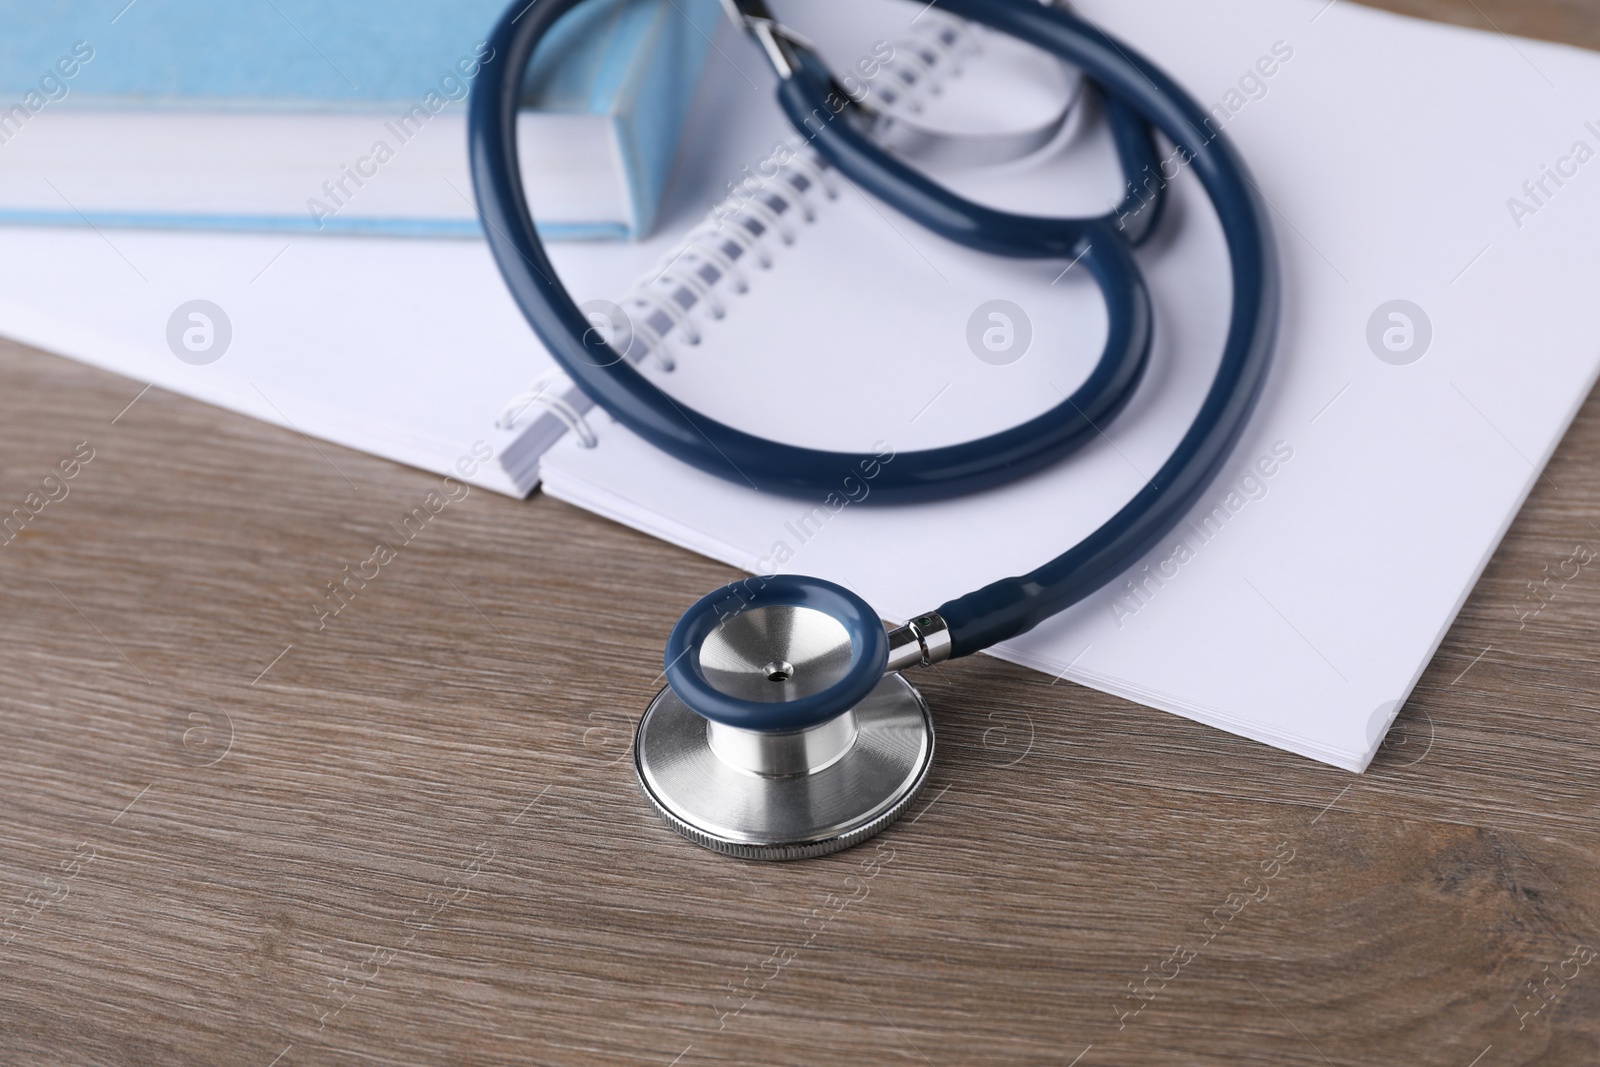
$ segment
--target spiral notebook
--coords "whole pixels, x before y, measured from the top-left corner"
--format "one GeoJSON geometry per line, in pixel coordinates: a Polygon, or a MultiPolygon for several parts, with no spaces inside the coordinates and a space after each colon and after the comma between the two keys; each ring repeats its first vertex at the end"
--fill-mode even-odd
{"type": "MultiPolygon", "coordinates": [[[[1364,770],[1600,370],[1590,288],[1600,266],[1600,177],[1566,181],[1528,205],[1523,183],[1564,159],[1591,158],[1599,141],[1600,57],[1573,49],[1447,27],[1324,0],[1083,0],[1083,12],[1149,54],[1199,97],[1248,158],[1277,222],[1287,287],[1283,340],[1258,414],[1201,504],[1147,559],[1073,609],[992,654],[1353,771],[1364,770]]],[[[895,453],[973,438],[1053,406],[1085,377],[1106,332],[1094,284],[1070,263],[1021,264],[980,256],[930,236],[799,152],[735,212],[718,211],[629,292],[609,295],[626,313],[630,357],[675,397],[728,424],[799,445],[895,453]]],[[[843,502],[816,508],[700,472],[661,454],[599,412],[568,411],[578,427],[544,457],[544,487],[554,495],[752,572],[807,572],[851,586],[890,619],[903,619],[997,578],[1030,570],[1092,531],[1145,484],[1193,418],[1219,357],[1231,287],[1220,229],[1193,175],[1174,166],[1170,218],[1139,258],[1156,302],[1157,338],[1151,368],[1133,403],[1098,441],[1056,468],[980,495],[916,506],[872,507],[870,480],[839,487],[843,502]]],[[[967,195],[1015,210],[1057,214],[1100,212],[1122,192],[1105,131],[1092,121],[1027,163],[940,176],[967,195]]],[[[728,175],[759,173],[783,121],[760,94],[730,93],[728,175]]]]}

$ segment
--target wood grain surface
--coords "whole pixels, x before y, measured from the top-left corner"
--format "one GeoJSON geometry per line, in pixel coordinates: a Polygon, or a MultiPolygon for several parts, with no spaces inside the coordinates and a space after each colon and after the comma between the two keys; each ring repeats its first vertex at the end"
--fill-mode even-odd
{"type": "MultiPolygon", "coordinates": [[[[639,1064],[1442,1065],[1600,1064],[1600,682],[1594,667],[1600,572],[1585,567],[1538,616],[1518,625],[1526,585],[1585,545],[1600,545],[1600,403],[1585,407],[1366,776],[1350,775],[984,657],[943,666],[925,680],[941,733],[938,767],[911,817],[867,847],[804,864],[764,865],[715,858],[666,831],[640,794],[627,759],[632,722],[659,684],[659,643],[680,610],[731,571],[543,497],[520,503],[478,491],[444,509],[321,629],[314,604],[435,488],[439,479],[281,430],[0,341],[0,512],[20,505],[64,459],[93,455],[0,555],[0,1062],[8,1064],[639,1064]]],[[[1395,0],[1397,10],[1600,46],[1597,6],[1572,0],[1395,0]]]]}

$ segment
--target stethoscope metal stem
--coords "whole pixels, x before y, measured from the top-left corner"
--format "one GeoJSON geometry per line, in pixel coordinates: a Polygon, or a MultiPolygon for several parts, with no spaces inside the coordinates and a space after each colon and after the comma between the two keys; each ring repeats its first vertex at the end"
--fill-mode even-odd
{"type": "Polygon", "coordinates": [[[854,708],[833,719],[803,730],[778,733],[740,728],[706,719],[708,745],[713,753],[724,763],[748,774],[764,777],[781,777],[818,773],[833,765],[848,752],[856,741],[859,731],[854,708]]]}
{"type": "Polygon", "coordinates": [[[916,667],[927,667],[951,658],[952,644],[949,627],[937,612],[927,612],[888,632],[889,656],[887,670],[893,672],[916,667]]]}

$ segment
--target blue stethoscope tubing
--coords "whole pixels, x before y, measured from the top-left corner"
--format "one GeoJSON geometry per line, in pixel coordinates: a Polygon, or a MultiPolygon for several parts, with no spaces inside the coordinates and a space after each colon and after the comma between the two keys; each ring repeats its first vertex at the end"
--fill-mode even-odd
{"type": "MultiPolygon", "coordinates": [[[[1034,44],[1081,70],[1102,93],[1131,195],[1110,215],[1087,219],[1036,218],[1006,213],[962,199],[885,152],[852,123],[828,72],[807,52],[779,90],[780,106],[820,155],[846,178],[939,235],[982,252],[1008,257],[1079,260],[1096,280],[1107,304],[1108,335],[1104,354],[1081,388],[1056,408],[1010,429],[963,444],[900,454],[875,479],[873,500],[889,503],[932,500],[992,487],[1046,468],[1090,440],[1131,398],[1147,362],[1154,330],[1150,298],[1130,250],[1152,233],[1164,190],[1152,129],[1164,134],[1207,192],[1224,232],[1232,273],[1231,319],[1220,364],[1199,412],[1167,461],[1140,492],[1083,541],[1028,574],[997,581],[937,608],[950,630],[952,657],[971,654],[1027,631],[1102,587],[1155,547],[1190,510],[1224,465],[1245,427],[1262,390],[1277,337],[1282,286],[1271,222],[1247,167],[1226,137],[1208,130],[1206,112],[1160,68],[1082,19],[1036,0],[942,0],[942,10],[1034,44]]],[[[469,162],[488,243],[513,297],[537,335],[573,381],[617,421],[663,451],[709,473],[775,493],[820,499],[873,456],[805,448],[763,439],[693,411],[666,394],[607,346],[560,282],[536,232],[521,180],[515,131],[522,75],[535,48],[558,19],[583,0],[517,0],[500,20],[469,105],[469,162]]]]}

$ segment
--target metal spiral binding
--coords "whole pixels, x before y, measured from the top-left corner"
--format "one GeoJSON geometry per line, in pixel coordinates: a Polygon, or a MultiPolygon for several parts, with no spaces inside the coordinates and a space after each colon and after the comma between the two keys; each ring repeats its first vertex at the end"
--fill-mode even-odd
{"type": "Polygon", "coordinates": [[[701,344],[702,332],[693,311],[701,306],[713,320],[726,317],[726,305],[715,289],[724,281],[735,294],[748,293],[750,281],[739,264],[747,259],[763,270],[772,268],[771,238],[791,246],[799,235],[789,220],[797,216],[808,225],[817,218],[814,196],[819,192],[830,200],[839,195],[826,175],[827,166],[796,141],[785,141],[760,163],[743,182],[718,203],[650,277],[640,281],[619,303],[632,320],[634,338],[642,349],[635,358],[653,357],[662,371],[672,371],[677,363],[671,346],[674,335],[690,347],[701,344]]]}
{"type": "Polygon", "coordinates": [[[981,41],[970,26],[963,22],[940,20],[924,28],[920,27],[914,36],[899,38],[891,43],[895,55],[882,64],[901,83],[899,88],[873,80],[867,82],[867,97],[888,110],[903,109],[913,115],[922,111],[921,93],[936,94],[941,90],[938,77],[941,68],[947,66],[951,75],[961,74],[961,56],[979,54],[983,51],[981,41]]]}
{"type": "MultiPolygon", "coordinates": [[[[795,142],[783,142],[757,166],[753,189],[750,179],[713,208],[652,275],[636,284],[619,302],[626,318],[624,357],[636,362],[652,356],[663,373],[674,371],[676,363],[668,338],[675,330],[690,347],[701,343],[702,334],[690,311],[702,306],[713,319],[724,319],[727,309],[715,287],[724,280],[735,294],[747,293],[750,285],[738,262],[748,258],[765,271],[773,266],[767,239],[774,234],[787,245],[795,242],[795,231],[783,219],[796,213],[808,224],[817,217],[810,195],[818,190],[830,200],[839,195],[826,176],[826,165],[795,142]]],[[[507,402],[495,424],[502,430],[513,431],[528,408],[539,407],[562,421],[585,448],[594,447],[598,439],[582,413],[561,395],[576,387],[563,371],[552,368],[507,402]]],[[[597,327],[617,328],[603,312],[589,315],[597,327]]]]}
{"type": "Polygon", "coordinates": [[[561,396],[560,392],[574,387],[570,379],[562,370],[554,368],[537,377],[528,389],[512,397],[496,420],[496,427],[505,431],[514,430],[519,419],[530,407],[537,406],[550,413],[564,423],[584,448],[594,448],[599,441],[583,414],[561,396]]]}

